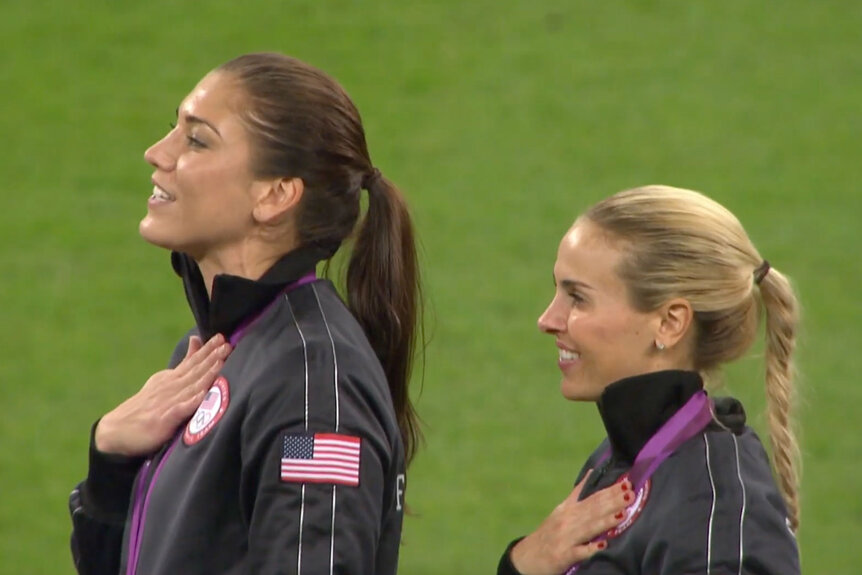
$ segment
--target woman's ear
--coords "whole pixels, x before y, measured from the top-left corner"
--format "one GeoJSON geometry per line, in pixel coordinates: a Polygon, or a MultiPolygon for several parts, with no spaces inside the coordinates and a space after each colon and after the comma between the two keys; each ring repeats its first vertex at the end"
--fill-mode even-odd
{"type": "Polygon", "coordinates": [[[661,343],[666,347],[670,348],[677,344],[688,332],[692,322],[694,313],[689,301],[682,298],[675,298],[665,303],[660,310],[660,321],[656,341],[661,343]]]}
{"type": "Polygon", "coordinates": [[[257,222],[263,224],[271,224],[276,222],[294,209],[301,201],[304,190],[304,183],[302,179],[294,177],[295,178],[280,178],[272,180],[263,181],[259,183],[260,187],[257,191],[252,215],[257,222]]]}

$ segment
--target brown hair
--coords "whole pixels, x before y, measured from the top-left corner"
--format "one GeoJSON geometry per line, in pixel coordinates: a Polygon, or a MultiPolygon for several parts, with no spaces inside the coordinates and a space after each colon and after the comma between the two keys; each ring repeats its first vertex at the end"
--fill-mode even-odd
{"type": "Polygon", "coordinates": [[[348,306],[364,330],[385,371],[409,465],[422,436],[408,390],[418,331],[421,327],[421,287],[413,229],[408,207],[400,191],[372,165],[359,112],[343,88],[324,72],[296,59],[278,53],[257,53],[240,56],[216,69],[237,79],[244,93],[241,115],[251,134],[255,149],[254,172],[261,177],[283,176],[301,178],[305,190],[295,218],[300,245],[320,246],[332,254],[352,235],[360,215],[360,189],[368,190],[368,208],[355,239],[347,271],[346,287],[348,306]]]}
{"type": "Polygon", "coordinates": [[[697,192],[663,186],[649,186],[621,192],[596,204],[581,216],[627,244],[617,271],[627,287],[632,305],[641,311],[651,311],[675,296],[687,299],[693,308],[695,336],[694,363],[706,380],[724,364],[740,357],[750,348],[756,337],[761,316],[765,316],[765,385],[773,463],[780,489],[787,505],[791,527],[796,530],[799,524],[799,449],[794,430],[793,408],[795,391],[793,358],[799,314],[797,299],[788,279],[774,268],[761,267],[763,260],[736,217],[721,205],[697,192]]]}

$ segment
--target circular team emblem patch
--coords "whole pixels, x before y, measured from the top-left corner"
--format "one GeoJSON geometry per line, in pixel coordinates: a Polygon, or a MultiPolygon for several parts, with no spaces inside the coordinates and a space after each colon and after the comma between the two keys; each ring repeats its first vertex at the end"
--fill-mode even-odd
{"type": "Polygon", "coordinates": [[[211,430],[224,414],[229,404],[229,389],[228,382],[223,376],[219,376],[209,390],[194,415],[188,423],[183,435],[183,440],[186,445],[193,445],[202,439],[211,430]]]}
{"type": "MultiPolygon", "coordinates": [[[[651,479],[647,479],[643,487],[636,493],[634,502],[624,510],[625,516],[621,523],[607,532],[607,538],[617,537],[630,527],[639,516],[647,502],[650,493],[651,485],[651,479]]],[[[627,479],[629,474],[625,474],[616,482],[618,484],[627,479]]]]}

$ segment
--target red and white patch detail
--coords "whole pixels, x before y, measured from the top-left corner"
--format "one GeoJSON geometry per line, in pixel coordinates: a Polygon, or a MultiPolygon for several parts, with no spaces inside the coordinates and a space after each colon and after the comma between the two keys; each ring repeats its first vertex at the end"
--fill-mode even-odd
{"type": "Polygon", "coordinates": [[[209,432],[222,417],[229,405],[229,387],[228,382],[223,376],[219,376],[208,391],[204,399],[187,425],[183,435],[183,440],[186,445],[193,445],[206,436],[209,432]]]}
{"type": "MultiPolygon", "coordinates": [[[[648,478],[642,488],[636,493],[634,502],[624,510],[625,516],[623,520],[614,528],[607,532],[607,538],[613,538],[618,536],[628,529],[640,515],[648,500],[651,488],[651,479],[648,478]]],[[[617,485],[628,478],[628,474],[624,474],[617,482],[617,485]]]]}

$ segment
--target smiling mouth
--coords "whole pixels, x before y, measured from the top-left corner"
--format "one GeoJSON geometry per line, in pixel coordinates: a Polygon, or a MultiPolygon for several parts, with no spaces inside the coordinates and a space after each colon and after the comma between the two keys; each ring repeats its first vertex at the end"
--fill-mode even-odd
{"type": "Polygon", "coordinates": [[[164,202],[169,202],[174,200],[175,198],[170,194],[158,186],[154,186],[151,198],[153,200],[164,202]]]}
{"type": "Polygon", "coordinates": [[[562,361],[572,361],[580,359],[580,354],[575,352],[563,349],[559,349],[559,359],[562,361]]]}

